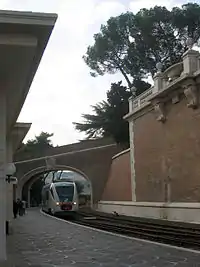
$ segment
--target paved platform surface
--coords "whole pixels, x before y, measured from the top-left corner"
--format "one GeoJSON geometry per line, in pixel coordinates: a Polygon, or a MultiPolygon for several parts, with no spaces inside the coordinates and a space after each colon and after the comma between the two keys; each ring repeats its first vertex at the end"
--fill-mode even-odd
{"type": "Polygon", "coordinates": [[[128,239],[121,237],[95,231],[78,226],[59,221],[41,214],[39,210],[29,210],[27,215],[14,221],[14,234],[8,238],[8,243],[9,257],[12,257],[16,263],[16,267],[26,267],[30,266],[35,267],[114,267],[169,267],[174,266],[179,267],[183,267],[187,266],[194,267],[200,266],[200,254],[195,253],[143,242],[128,239]]]}

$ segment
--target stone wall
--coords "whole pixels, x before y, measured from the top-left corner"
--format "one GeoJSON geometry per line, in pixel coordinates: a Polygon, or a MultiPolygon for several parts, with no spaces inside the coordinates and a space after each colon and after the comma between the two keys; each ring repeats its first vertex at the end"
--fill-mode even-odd
{"type": "Polygon", "coordinates": [[[188,109],[186,99],[182,98],[180,102],[174,105],[169,102],[166,106],[167,120],[164,124],[158,122],[155,118],[155,114],[153,110],[150,111],[135,120],[134,131],[134,137],[135,149],[134,147],[135,159],[136,189],[137,201],[158,201],[165,202],[165,182],[169,177],[170,191],[170,197],[169,201],[176,202],[200,202],[200,166],[199,162],[200,156],[200,110],[188,109]]]}
{"type": "Polygon", "coordinates": [[[62,146],[50,147],[48,148],[47,146],[46,148],[39,151],[34,151],[34,153],[33,155],[33,151],[25,150],[23,144],[22,147],[15,152],[14,157],[14,161],[19,161],[36,158],[44,156],[48,156],[53,155],[76,151],[83,150],[95,147],[105,146],[108,145],[113,144],[116,142],[112,140],[114,139],[108,138],[98,138],[100,139],[88,140],[84,140],[77,143],[70,144],[62,146]]]}
{"type": "MultiPolygon", "coordinates": [[[[68,154],[57,154],[52,157],[52,167],[47,164],[46,158],[41,158],[34,160],[27,161],[20,163],[16,163],[17,170],[16,175],[18,179],[17,195],[21,198],[23,186],[27,183],[31,183],[37,180],[40,174],[50,171],[55,170],[74,170],[81,173],[87,177],[91,181],[92,185],[93,193],[93,199],[95,203],[101,199],[104,188],[108,178],[110,168],[112,161],[113,156],[118,153],[122,150],[120,146],[114,145],[104,145],[101,147],[90,147],[87,149],[80,151],[73,151],[73,153],[68,154]]],[[[67,153],[70,151],[65,151],[67,153]]]]}
{"type": "Polygon", "coordinates": [[[110,213],[117,212],[118,214],[131,216],[166,220],[177,221],[196,223],[200,223],[200,215],[199,211],[200,207],[200,203],[174,203],[152,202],[143,202],[121,201],[100,201],[98,204],[98,210],[102,212],[110,213]]]}
{"type": "Polygon", "coordinates": [[[110,170],[109,178],[108,179],[103,193],[102,200],[109,201],[131,201],[131,181],[130,160],[130,151],[126,150],[113,158],[112,163],[110,170]]]}
{"type": "Polygon", "coordinates": [[[200,163],[199,165],[200,152],[200,53],[192,48],[193,44],[191,39],[187,39],[188,50],[183,54],[182,61],[173,65],[163,72],[161,63],[157,63],[157,72],[154,77],[154,85],[148,90],[136,98],[133,95],[129,100],[129,113],[124,117],[129,121],[130,131],[130,147],[131,155],[135,155],[131,161],[132,177],[132,182],[135,186],[133,199],[139,202],[161,202],[165,203],[176,202],[200,202],[200,163]]]}

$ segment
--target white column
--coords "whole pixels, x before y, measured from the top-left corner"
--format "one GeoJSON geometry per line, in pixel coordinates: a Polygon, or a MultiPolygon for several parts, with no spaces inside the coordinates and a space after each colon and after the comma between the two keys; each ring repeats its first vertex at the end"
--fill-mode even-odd
{"type": "Polygon", "coordinates": [[[4,91],[0,87],[0,267],[6,260],[6,233],[5,229],[6,219],[6,187],[5,174],[6,154],[6,96],[4,91]]]}
{"type": "MultiPolygon", "coordinates": [[[[11,183],[7,183],[7,209],[6,207],[7,213],[7,221],[10,223],[12,221],[13,215],[13,184],[11,183]]],[[[7,139],[6,150],[7,155],[6,160],[7,158],[7,163],[11,163],[13,160],[13,156],[12,141],[9,139],[7,139]]]]}
{"type": "Polygon", "coordinates": [[[133,120],[130,120],[129,123],[129,130],[130,146],[130,157],[131,173],[131,187],[132,197],[132,201],[136,202],[136,183],[135,170],[135,166],[134,149],[134,124],[133,120]]]}

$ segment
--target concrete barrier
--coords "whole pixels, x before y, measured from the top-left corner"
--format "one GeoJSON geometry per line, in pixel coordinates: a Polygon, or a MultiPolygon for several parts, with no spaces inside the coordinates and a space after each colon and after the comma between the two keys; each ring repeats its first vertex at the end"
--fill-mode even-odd
{"type": "Polygon", "coordinates": [[[117,212],[118,214],[130,216],[150,218],[167,220],[174,221],[190,222],[195,223],[200,223],[200,203],[173,203],[151,202],[136,202],[122,201],[100,201],[98,204],[97,210],[104,212],[109,213],[117,212]]]}

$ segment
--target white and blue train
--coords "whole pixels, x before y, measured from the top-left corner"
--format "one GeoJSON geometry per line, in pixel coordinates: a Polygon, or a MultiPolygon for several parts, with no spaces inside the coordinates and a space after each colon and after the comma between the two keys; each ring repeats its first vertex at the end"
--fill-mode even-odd
{"type": "Polygon", "coordinates": [[[56,216],[60,216],[75,215],[79,207],[79,199],[77,191],[76,184],[73,182],[60,181],[58,182],[51,183],[44,185],[44,186],[42,190],[42,209],[43,211],[56,216]]]}

